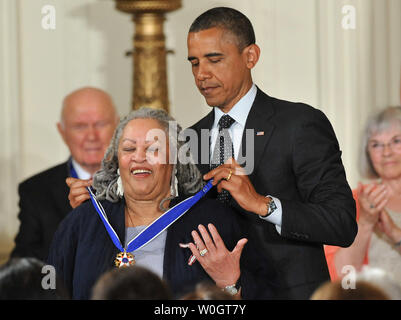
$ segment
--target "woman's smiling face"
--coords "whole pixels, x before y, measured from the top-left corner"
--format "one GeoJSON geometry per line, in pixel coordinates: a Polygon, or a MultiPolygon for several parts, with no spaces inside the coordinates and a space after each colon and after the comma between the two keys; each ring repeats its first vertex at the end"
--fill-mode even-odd
{"type": "Polygon", "coordinates": [[[124,195],[139,200],[150,200],[168,196],[170,192],[170,184],[173,165],[168,163],[169,157],[169,148],[168,137],[160,123],[154,119],[133,119],[125,127],[119,142],[118,153],[118,158],[120,174],[124,189],[124,195]]]}

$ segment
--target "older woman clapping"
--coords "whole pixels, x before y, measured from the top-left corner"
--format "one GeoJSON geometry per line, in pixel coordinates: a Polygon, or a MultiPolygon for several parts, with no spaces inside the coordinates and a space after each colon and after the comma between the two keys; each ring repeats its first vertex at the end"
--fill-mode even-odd
{"type": "Polygon", "coordinates": [[[246,281],[240,269],[240,257],[247,239],[241,239],[241,232],[234,214],[226,207],[213,200],[202,198],[185,213],[181,213],[165,223],[166,212],[181,200],[196,193],[202,186],[201,176],[195,165],[190,162],[185,164],[176,157],[177,151],[183,144],[177,138],[181,128],[175,124],[171,126],[173,119],[163,111],[144,108],[132,112],[122,120],[117,128],[103,161],[101,170],[96,173],[93,180],[96,196],[100,203],[86,202],[70,213],[60,226],[55,235],[47,262],[55,266],[59,276],[63,279],[74,299],[86,299],[90,297],[92,286],[103,273],[115,265],[120,266],[135,263],[149,268],[166,280],[174,294],[178,296],[193,288],[196,283],[210,278],[220,287],[235,293],[234,286],[241,277],[241,284],[246,287],[246,281]],[[145,238],[148,233],[150,241],[131,245],[139,239],[145,238]],[[159,230],[157,224],[161,220],[165,226],[159,230]]]}
{"type": "Polygon", "coordinates": [[[343,267],[351,265],[358,271],[365,264],[383,269],[391,274],[401,284],[401,107],[388,107],[371,118],[366,127],[362,143],[362,148],[360,156],[360,166],[361,172],[365,178],[372,179],[368,184],[359,183],[357,188],[353,193],[357,203],[358,233],[353,244],[348,248],[342,248],[327,246],[325,248],[331,278],[335,279],[341,276],[343,267]]]}

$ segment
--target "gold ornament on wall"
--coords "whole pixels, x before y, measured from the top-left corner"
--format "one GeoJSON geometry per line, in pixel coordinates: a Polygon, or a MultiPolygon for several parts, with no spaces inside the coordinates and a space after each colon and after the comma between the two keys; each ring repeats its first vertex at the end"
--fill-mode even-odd
{"type": "Polygon", "coordinates": [[[165,110],[169,113],[169,107],[167,77],[165,38],[163,29],[163,25],[165,20],[165,13],[181,8],[181,0],[116,0],[116,9],[128,13],[133,14],[133,20],[135,24],[135,31],[133,45],[133,82],[132,109],[137,109],[143,106],[146,106],[165,110]]]}

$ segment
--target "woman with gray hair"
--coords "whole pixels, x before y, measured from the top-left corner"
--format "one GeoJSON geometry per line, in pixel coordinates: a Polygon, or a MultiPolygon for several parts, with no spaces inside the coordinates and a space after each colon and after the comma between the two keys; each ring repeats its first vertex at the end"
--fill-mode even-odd
{"type": "Polygon", "coordinates": [[[97,201],[86,202],[73,210],[61,224],[54,237],[47,262],[55,267],[58,275],[62,277],[73,298],[78,299],[89,299],[92,287],[99,277],[113,266],[128,266],[134,263],[148,268],[164,279],[177,297],[189,290],[200,281],[211,280],[219,287],[234,294],[239,293],[235,287],[241,277],[242,294],[246,297],[247,291],[246,271],[240,269],[240,258],[247,239],[241,239],[240,227],[233,212],[216,201],[204,197],[191,207],[187,213],[183,212],[173,218],[163,228],[158,224],[169,218],[179,201],[198,192],[203,186],[201,175],[187,152],[182,152],[183,142],[178,138],[182,128],[164,111],[146,108],[132,112],[122,119],[115,132],[110,145],[104,157],[101,168],[93,177],[93,186],[96,191],[97,201]]]}
{"type": "Polygon", "coordinates": [[[325,247],[326,256],[332,280],[345,275],[342,271],[344,266],[352,265],[358,272],[365,265],[381,268],[389,273],[401,284],[401,107],[388,107],[370,118],[367,124],[362,141],[362,149],[360,153],[360,169],[363,177],[372,180],[367,184],[358,183],[357,189],[353,191],[357,206],[358,233],[353,244],[347,248],[342,248],[329,246],[325,247]]]}

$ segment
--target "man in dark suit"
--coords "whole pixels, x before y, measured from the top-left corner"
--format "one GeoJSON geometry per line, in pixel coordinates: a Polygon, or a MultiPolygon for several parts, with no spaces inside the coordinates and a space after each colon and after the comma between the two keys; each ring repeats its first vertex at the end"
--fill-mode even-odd
{"type": "Polygon", "coordinates": [[[197,162],[205,180],[213,178],[219,193],[230,193],[223,201],[228,200],[228,204],[235,208],[248,234],[248,250],[257,250],[261,261],[253,268],[260,279],[266,279],[266,292],[261,285],[260,298],[271,298],[270,292],[273,287],[276,298],[308,299],[317,286],[329,278],[322,244],[333,244],[339,246],[349,246],[353,241],[357,231],[355,219],[355,203],[345,175],[337,139],[330,123],[322,112],[302,103],[294,103],[269,97],[253,84],[251,70],[259,60],[260,50],[256,43],[252,23],[241,13],[231,8],[214,8],[204,13],[193,22],[188,35],[188,56],[197,87],[213,110],[191,128],[197,132],[198,141],[197,162]],[[235,160],[229,161],[213,169],[214,153],[224,154],[224,150],[234,156],[235,160]],[[231,138],[232,147],[228,147],[217,138],[223,129],[228,130],[231,138]],[[205,147],[202,130],[210,130],[210,138],[205,147]],[[221,127],[223,117],[227,126],[221,127]],[[223,143],[218,151],[219,143],[223,143]]]}
{"type": "Polygon", "coordinates": [[[65,162],[42,172],[26,180],[20,184],[18,190],[20,198],[19,204],[20,208],[19,216],[20,224],[19,231],[15,239],[15,247],[11,253],[11,257],[33,257],[43,260],[47,257],[48,251],[53,235],[62,219],[72,210],[68,200],[69,189],[65,182],[68,177],[78,177],[82,179],[89,179],[100,167],[101,161],[108,146],[118,120],[118,117],[111,98],[107,93],[99,89],[86,87],[78,89],[64,98],[60,121],[57,125],[58,130],[69,149],[71,154],[70,158],[65,162]]]}

